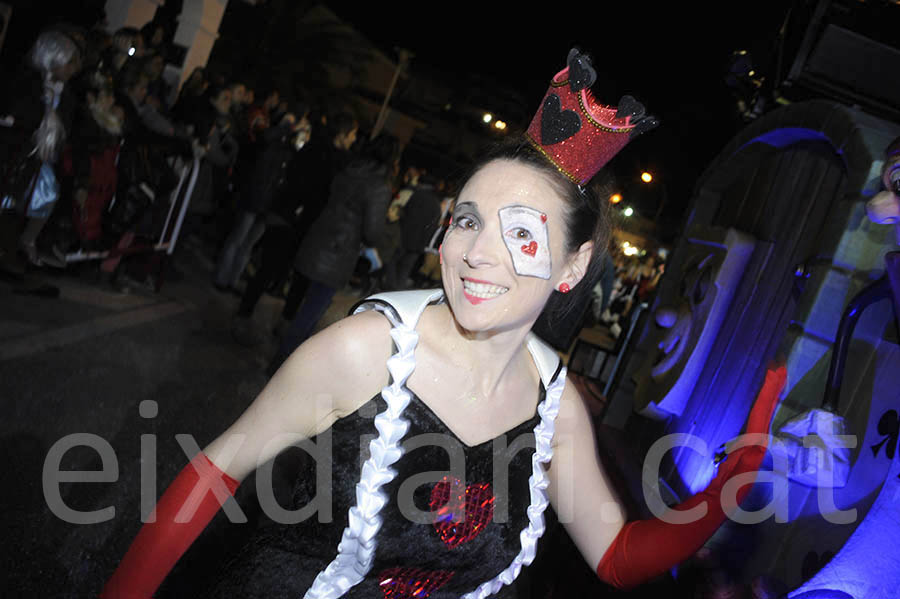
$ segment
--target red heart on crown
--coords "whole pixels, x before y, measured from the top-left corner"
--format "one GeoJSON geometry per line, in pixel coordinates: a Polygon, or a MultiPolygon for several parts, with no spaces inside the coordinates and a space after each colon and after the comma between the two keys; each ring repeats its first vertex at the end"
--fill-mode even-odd
{"type": "Polygon", "coordinates": [[[416,568],[404,568],[396,567],[382,571],[379,575],[379,585],[382,591],[384,599],[425,599],[435,590],[447,583],[453,575],[453,571],[438,570],[434,571],[428,571],[416,568]]]}
{"type": "Polygon", "coordinates": [[[542,213],[540,216],[541,222],[544,223],[547,221],[547,215],[542,213]]]}
{"type": "Polygon", "coordinates": [[[530,243],[521,246],[521,251],[524,253],[534,257],[537,251],[538,245],[536,241],[531,241],[530,243]]]}
{"type": "Polygon", "coordinates": [[[435,512],[434,528],[446,546],[452,549],[477,537],[493,519],[494,498],[490,483],[476,483],[462,488],[462,484],[458,479],[446,477],[432,488],[430,503],[431,511],[435,512]]]}

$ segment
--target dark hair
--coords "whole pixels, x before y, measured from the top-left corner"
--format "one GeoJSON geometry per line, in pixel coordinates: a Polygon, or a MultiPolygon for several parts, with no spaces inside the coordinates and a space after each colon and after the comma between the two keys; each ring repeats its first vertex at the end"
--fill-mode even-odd
{"type": "Polygon", "coordinates": [[[127,92],[135,88],[143,80],[144,83],[149,83],[149,79],[145,72],[141,62],[130,62],[125,65],[117,78],[119,87],[123,91],[127,92]]]}
{"type": "Polygon", "coordinates": [[[213,85],[211,84],[206,92],[206,96],[208,100],[213,101],[224,92],[231,92],[231,87],[224,85],[213,85]]]}
{"type": "Polygon", "coordinates": [[[566,203],[565,220],[567,234],[565,248],[569,254],[576,252],[584,242],[593,241],[593,247],[589,264],[581,281],[567,294],[553,293],[544,312],[552,321],[564,319],[572,309],[588,299],[594,286],[602,272],[604,255],[607,251],[612,229],[609,204],[599,199],[608,195],[598,190],[607,185],[609,176],[602,170],[589,182],[580,186],[565,175],[525,139],[520,136],[503,142],[489,149],[471,170],[465,180],[470,178],[486,165],[496,160],[510,160],[524,163],[544,173],[552,183],[566,203]]]}
{"type": "Polygon", "coordinates": [[[299,100],[292,103],[289,108],[289,111],[293,113],[298,120],[298,121],[305,116],[310,117],[312,109],[310,104],[303,100],[299,100]]]}
{"type": "Polygon", "coordinates": [[[166,28],[161,22],[155,21],[150,21],[140,28],[140,33],[146,45],[149,46],[154,35],[155,35],[156,31],[161,29],[163,32],[163,38],[165,38],[166,32],[166,28]]]}
{"type": "Polygon", "coordinates": [[[333,137],[348,133],[358,127],[358,122],[354,115],[348,112],[341,112],[328,119],[328,123],[333,137]]]}
{"type": "Polygon", "coordinates": [[[253,88],[254,89],[255,101],[261,105],[273,94],[277,94],[280,99],[282,95],[277,85],[272,81],[267,81],[262,82],[253,88]]]}
{"type": "Polygon", "coordinates": [[[397,138],[389,134],[382,133],[373,140],[366,142],[361,152],[360,159],[374,161],[381,165],[390,165],[399,158],[400,152],[400,145],[397,138]]]}

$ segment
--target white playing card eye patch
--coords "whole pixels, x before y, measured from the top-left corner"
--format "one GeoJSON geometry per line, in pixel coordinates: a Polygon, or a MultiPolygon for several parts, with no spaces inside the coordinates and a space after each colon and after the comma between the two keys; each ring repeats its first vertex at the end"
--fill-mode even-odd
{"type": "Polygon", "coordinates": [[[546,214],[527,206],[510,206],[499,209],[498,213],[503,240],[510,254],[516,273],[522,276],[530,276],[546,279],[551,278],[552,268],[546,214]]]}

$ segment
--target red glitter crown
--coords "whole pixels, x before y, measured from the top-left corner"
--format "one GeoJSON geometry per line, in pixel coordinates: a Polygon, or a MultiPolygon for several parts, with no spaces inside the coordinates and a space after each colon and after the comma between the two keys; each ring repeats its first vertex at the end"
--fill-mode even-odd
{"type": "Polygon", "coordinates": [[[526,133],[527,140],[564,174],[579,185],[586,183],[617,153],[634,137],[657,126],[659,121],[654,117],[646,115],[642,104],[629,95],[621,97],[618,107],[602,105],[596,101],[589,89],[597,78],[589,58],[573,48],[569,54],[567,67],[555,75],[545,96],[526,133]]]}

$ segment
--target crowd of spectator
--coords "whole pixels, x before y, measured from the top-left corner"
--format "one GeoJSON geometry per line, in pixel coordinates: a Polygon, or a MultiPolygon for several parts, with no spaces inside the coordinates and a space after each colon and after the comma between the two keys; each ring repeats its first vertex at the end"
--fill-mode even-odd
{"type": "Polygon", "coordinates": [[[185,243],[209,249],[210,283],[217,292],[241,296],[232,331],[239,342],[253,345],[261,340],[250,318],[262,294],[269,293],[286,299],[278,334],[285,331],[284,351],[303,339],[328,306],[334,293],[348,286],[361,295],[377,291],[440,285],[437,251],[448,221],[453,190],[422,168],[401,165],[401,147],[387,132],[370,138],[353,112],[338,106],[321,107],[292,90],[195,69],[181,83],[163,76],[171,51],[164,26],[151,23],[141,29],[123,28],[113,33],[58,24],[41,31],[24,62],[2,76],[7,82],[0,96],[0,270],[18,275],[30,270],[63,268],[119,291],[158,290],[164,277],[180,277],[179,258],[185,243]],[[173,204],[189,206],[176,238],[172,237],[173,204]],[[173,257],[160,250],[161,241],[179,244],[173,257]]]}
{"type": "MultiPolygon", "coordinates": [[[[248,346],[263,340],[251,316],[264,292],[284,298],[282,317],[273,332],[283,338],[273,368],[311,332],[337,292],[348,286],[361,296],[378,291],[440,286],[439,249],[456,191],[422,167],[401,165],[400,147],[391,135],[361,136],[359,121],[350,110],[327,110],[272,85],[212,74],[195,68],[179,87],[162,76],[168,53],[164,27],[151,23],[141,29],[125,28],[111,34],[59,24],[40,33],[25,64],[12,73],[0,97],[0,177],[0,268],[9,272],[29,268],[72,268],[72,256],[100,256],[83,269],[102,283],[123,291],[135,286],[157,291],[163,275],[178,277],[177,260],[164,262],[155,247],[186,174],[196,171],[179,237],[208,246],[213,264],[209,282],[219,292],[241,297],[232,328],[235,339],[248,346]]],[[[664,268],[654,255],[639,257],[613,252],[597,285],[587,324],[604,324],[616,338],[634,305],[652,295],[664,268]]]]}
{"type": "Polygon", "coordinates": [[[594,288],[592,308],[590,316],[594,323],[600,323],[608,328],[611,336],[616,339],[622,334],[623,328],[636,304],[650,301],[665,270],[665,261],[656,253],[629,256],[615,250],[608,255],[604,271],[594,288]]]}

